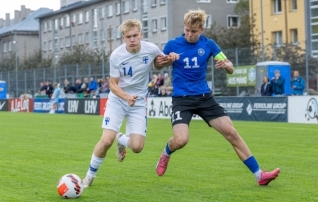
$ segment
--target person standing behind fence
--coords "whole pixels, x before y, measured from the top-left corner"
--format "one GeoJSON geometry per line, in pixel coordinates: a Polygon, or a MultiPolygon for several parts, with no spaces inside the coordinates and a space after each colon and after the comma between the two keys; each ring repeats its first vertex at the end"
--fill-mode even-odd
{"type": "Polygon", "coordinates": [[[263,84],[261,86],[261,96],[271,96],[272,94],[272,89],[271,85],[267,76],[264,76],[263,79],[263,84]]]}
{"type": "Polygon", "coordinates": [[[272,78],[271,82],[272,90],[272,94],[273,96],[278,95],[284,95],[284,86],[285,80],[284,78],[280,76],[280,72],[279,70],[275,70],[275,77],[272,78]]]}
{"type": "Polygon", "coordinates": [[[299,72],[300,71],[296,70],[293,72],[293,76],[295,77],[292,78],[291,85],[292,95],[303,95],[304,87],[305,89],[305,84],[304,80],[300,75],[299,77],[299,72]]]}
{"type": "Polygon", "coordinates": [[[56,112],[59,101],[60,92],[59,83],[56,83],[55,81],[54,86],[54,91],[52,97],[51,95],[52,105],[50,112],[48,113],[53,114],[56,112]]]}

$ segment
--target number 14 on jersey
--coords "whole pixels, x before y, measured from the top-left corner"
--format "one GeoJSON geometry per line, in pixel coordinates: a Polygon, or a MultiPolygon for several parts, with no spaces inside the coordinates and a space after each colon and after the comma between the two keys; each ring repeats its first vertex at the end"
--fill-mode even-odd
{"type": "Polygon", "coordinates": [[[126,67],[123,67],[124,76],[127,76],[128,75],[132,77],[133,73],[132,71],[132,67],[129,67],[128,72],[126,71],[126,67]]]}

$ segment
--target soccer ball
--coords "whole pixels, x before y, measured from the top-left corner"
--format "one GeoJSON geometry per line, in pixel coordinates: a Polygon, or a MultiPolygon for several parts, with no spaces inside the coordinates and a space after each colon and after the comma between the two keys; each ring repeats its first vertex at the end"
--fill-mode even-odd
{"type": "Polygon", "coordinates": [[[62,176],[58,182],[57,186],[57,190],[60,196],[63,198],[69,199],[70,198],[78,198],[83,193],[84,187],[81,179],[80,178],[80,177],[75,174],[67,174],[63,176],[62,176]]]}

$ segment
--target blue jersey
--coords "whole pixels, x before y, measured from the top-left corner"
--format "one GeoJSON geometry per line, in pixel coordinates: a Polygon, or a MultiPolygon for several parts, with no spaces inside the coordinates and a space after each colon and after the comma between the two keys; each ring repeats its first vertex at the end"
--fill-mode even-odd
{"type": "Polygon", "coordinates": [[[180,58],[172,64],[173,68],[172,73],[172,77],[173,91],[172,96],[176,97],[179,96],[194,95],[210,93],[211,91],[208,86],[206,79],[206,72],[209,60],[211,56],[215,57],[217,55],[222,52],[217,44],[212,40],[206,37],[201,35],[196,43],[191,43],[187,42],[183,35],[169,41],[166,45],[163,52],[167,55],[171,52],[179,53],[180,58]]]}

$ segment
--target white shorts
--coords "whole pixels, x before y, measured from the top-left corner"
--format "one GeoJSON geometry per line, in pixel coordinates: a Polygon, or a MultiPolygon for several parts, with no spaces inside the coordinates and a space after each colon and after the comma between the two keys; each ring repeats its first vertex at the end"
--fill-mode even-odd
{"type": "Polygon", "coordinates": [[[120,98],[114,96],[110,96],[107,102],[103,120],[102,124],[102,128],[109,129],[119,132],[124,118],[126,117],[126,135],[134,134],[138,134],[146,137],[147,123],[147,103],[145,99],[137,99],[134,106],[129,107],[127,101],[120,98]]]}

